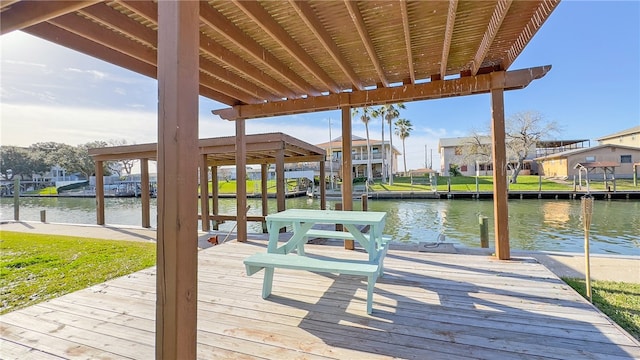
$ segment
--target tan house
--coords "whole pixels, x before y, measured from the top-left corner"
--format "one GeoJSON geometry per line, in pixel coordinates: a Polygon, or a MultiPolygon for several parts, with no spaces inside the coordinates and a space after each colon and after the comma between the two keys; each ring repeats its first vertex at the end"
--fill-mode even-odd
{"type": "MultiPolygon", "coordinates": [[[[613,168],[616,178],[631,178],[633,175],[633,164],[640,162],[640,147],[625,146],[609,144],[605,144],[597,146],[566,151],[540,157],[534,159],[538,164],[541,175],[548,177],[558,177],[565,178],[579,175],[579,169],[576,168],[577,164],[607,164],[607,168],[613,168]]],[[[601,178],[603,175],[604,168],[595,166],[589,176],[601,178]]]]}
{"type": "MultiPolygon", "coordinates": [[[[389,174],[388,170],[391,157],[393,156],[392,169],[393,174],[397,174],[398,155],[402,155],[395,147],[391,147],[389,141],[382,142],[381,140],[370,139],[372,171],[374,178],[381,177],[383,170],[383,164],[384,162],[385,176],[389,174]]],[[[352,152],[351,156],[352,162],[352,172],[354,177],[367,177],[367,162],[368,158],[367,145],[367,139],[353,135],[352,138],[352,152]]],[[[331,161],[331,165],[337,171],[341,166],[343,156],[342,151],[342,137],[338,137],[329,142],[314,145],[327,151],[327,159],[331,161]]],[[[330,167],[326,166],[327,170],[330,167]]]]}
{"type": "MultiPolygon", "coordinates": [[[[600,138],[596,139],[600,145],[609,144],[627,146],[636,147],[640,147],[640,125],[619,132],[604,136],[600,138]]],[[[635,159],[636,163],[639,159],[635,159]]]]}

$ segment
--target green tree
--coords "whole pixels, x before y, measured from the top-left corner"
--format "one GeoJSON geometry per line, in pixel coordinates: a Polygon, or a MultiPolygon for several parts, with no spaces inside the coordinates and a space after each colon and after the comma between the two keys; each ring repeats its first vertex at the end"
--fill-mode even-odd
{"type": "MultiPolygon", "coordinates": [[[[389,126],[390,140],[390,149],[391,155],[390,153],[389,168],[389,185],[393,185],[393,147],[392,126],[393,120],[400,117],[400,109],[405,109],[405,105],[402,103],[386,105],[387,109],[385,118],[389,126]]],[[[405,164],[405,172],[406,170],[406,162],[405,164]]]]}
{"type": "Polygon", "coordinates": [[[30,164],[29,153],[27,149],[14,146],[0,146],[0,171],[6,180],[12,180],[14,176],[19,175],[21,179],[24,179],[24,175],[32,175],[30,164]]]}
{"type": "Polygon", "coordinates": [[[413,131],[412,124],[409,120],[401,118],[395,122],[396,129],[395,134],[401,139],[402,143],[403,150],[404,172],[405,177],[407,173],[406,152],[405,141],[407,137],[409,137],[412,131],[413,131]]]}
{"type": "Polygon", "coordinates": [[[389,185],[393,185],[393,135],[392,128],[393,120],[399,118],[400,114],[400,109],[405,109],[405,105],[401,102],[396,104],[391,104],[383,105],[373,111],[371,115],[375,118],[381,118],[381,122],[382,150],[383,148],[382,157],[382,182],[386,181],[387,174],[389,178],[389,185]],[[390,155],[388,167],[385,166],[385,158],[386,152],[384,151],[385,135],[385,120],[389,127],[390,145],[390,155]]]}
{"type": "MultiPolygon", "coordinates": [[[[371,152],[370,142],[369,129],[368,125],[371,118],[371,109],[366,106],[365,107],[353,109],[352,116],[357,117],[359,116],[360,120],[364,123],[366,132],[367,156],[367,177],[368,183],[372,183],[372,175],[371,152]]],[[[351,139],[346,139],[343,137],[342,141],[351,141],[351,139]]],[[[343,154],[343,156],[352,156],[349,154],[343,154]]]]}
{"type": "MultiPolygon", "coordinates": [[[[103,141],[94,141],[79,145],[75,147],[69,145],[65,145],[56,151],[54,155],[54,158],[57,164],[65,169],[69,173],[80,173],[87,179],[89,179],[91,175],[95,173],[95,163],[88,153],[89,148],[106,147],[107,143],[103,141]]],[[[106,162],[103,170],[106,176],[110,173],[106,162]]]]}

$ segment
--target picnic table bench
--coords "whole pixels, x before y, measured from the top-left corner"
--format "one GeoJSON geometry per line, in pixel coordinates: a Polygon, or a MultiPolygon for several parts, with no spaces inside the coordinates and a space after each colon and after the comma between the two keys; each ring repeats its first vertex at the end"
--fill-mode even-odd
{"type": "Polygon", "coordinates": [[[382,276],[384,272],[383,260],[386,255],[391,237],[382,234],[386,213],[378,212],[330,211],[324,210],[290,209],[283,212],[267,216],[267,227],[270,235],[267,253],[258,253],[246,258],[244,262],[248,275],[252,275],[265,268],[262,293],[263,299],[269,297],[272,291],[274,269],[279,268],[367,276],[367,313],[372,314],[373,292],[377,278],[382,276]],[[338,259],[323,259],[306,256],[304,249],[304,245],[309,237],[333,238],[357,241],[368,252],[368,260],[338,259]],[[284,244],[278,247],[278,239],[279,229],[285,226],[292,226],[293,231],[292,237],[284,244]],[[342,224],[349,232],[313,229],[312,226],[319,223],[326,224],[342,224]],[[361,233],[355,225],[369,225],[370,233],[366,234],[361,233]],[[287,255],[295,249],[298,256],[287,255]]]}

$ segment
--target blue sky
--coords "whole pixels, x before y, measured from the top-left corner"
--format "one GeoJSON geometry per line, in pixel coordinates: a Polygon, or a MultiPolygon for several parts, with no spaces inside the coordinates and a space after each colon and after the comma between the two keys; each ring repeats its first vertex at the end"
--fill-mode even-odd
{"type": "MultiPolygon", "coordinates": [[[[557,8],[509,70],[552,64],[553,68],[544,78],[535,81],[525,89],[505,93],[505,112],[507,116],[524,111],[536,111],[561,125],[561,131],[553,138],[572,139],[593,139],[640,124],[640,1],[615,2],[563,1],[557,8]]],[[[27,146],[35,142],[56,141],[75,145],[95,140],[124,139],[131,143],[155,142],[157,134],[157,81],[20,32],[15,32],[0,37],[0,142],[4,145],[27,146]]],[[[413,122],[414,131],[406,141],[407,168],[423,167],[427,159],[438,169],[437,143],[439,138],[465,136],[473,129],[488,128],[491,112],[489,95],[476,95],[464,97],[407,103],[401,116],[413,122]]],[[[329,141],[329,122],[331,118],[333,138],[340,135],[340,111],[317,113],[247,121],[247,133],[282,131],[314,144],[329,141]]],[[[234,135],[234,124],[211,115],[211,110],[226,106],[201,97],[200,106],[200,137],[234,135]]],[[[371,138],[380,139],[380,120],[370,123],[371,138]]],[[[353,133],[364,138],[364,127],[360,121],[353,120],[353,133]]],[[[394,138],[394,145],[401,150],[401,141],[394,138]]]]}

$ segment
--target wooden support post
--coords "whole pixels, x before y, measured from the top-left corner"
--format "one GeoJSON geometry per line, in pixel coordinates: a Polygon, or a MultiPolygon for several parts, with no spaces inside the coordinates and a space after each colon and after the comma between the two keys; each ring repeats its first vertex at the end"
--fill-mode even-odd
{"type": "MultiPolygon", "coordinates": [[[[219,215],[219,197],[218,199],[219,194],[218,171],[218,166],[211,166],[212,186],[212,215],[219,215]]],[[[213,230],[219,230],[219,223],[214,219],[212,226],[213,230]]]]}
{"type": "Polygon", "coordinates": [[[104,225],[105,223],[104,188],[104,182],[103,161],[95,161],[95,196],[96,207],[97,225],[104,225]]]}
{"type": "Polygon", "coordinates": [[[245,124],[245,120],[236,121],[236,179],[237,189],[236,193],[237,207],[237,214],[236,218],[237,224],[237,241],[242,242],[247,242],[247,198],[246,179],[247,175],[246,170],[246,145],[245,124]]]}
{"type": "MultiPolygon", "coordinates": [[[[268,164],[261,164],[261,200],[262,215],[266,217],[268,214],[268,164]]],[[[266,221],[262,221],[262,229],[263,233],[267,233],[266,221]]]]}
{"type": "MultiPolygon", "coordinates": [[[[351,116],[349,107],[342,107],[342,155],[342,209],[349,211],[353,210],[353,196],[352,161],[352,139],[351,116]]],[[[345,240],[345,249],[353,250],[355,248],[353,240],[345,240]]]]}
{"type": "Polygon", "coordinates": [[[19,221],[19,211],[20,183],[20,178],[14,176],[13,199],[14,197],[14,219],[15,221],[19,221]]]}
{"type": "Polygon", "coordinates": [[[506,260],[510,259],[508,219],[507,169],[505,137],[504,94],[505,72],[495,72],[491,73],[492,85],[491,95],[492,109],[492,138],[493,140],[492,153],[494,163],[493,182],[494,223],[495,235],[495,247],[496,257],[502,260],[506,260]]]}
{"type": "Polygon", "coordinates": [[[489,247],[488,242],[488,218],[484,216],[480,215],[479,216],[480,237],[481,247],[483,248],[487,248],[489,247]]]}
{"type": "Polygon", "coordinates": [[[157,71],[159,100],[158,115],[158,188],[157,274],[156,327],[156,359],[196,359],[197,349],[196,335],[197,331],[197,205],[198,131],[199,63],[199,3],[190,1],[159,1],[158,6],[158,40],[157,71]]]}
{"type": "Polygon", "coordinates": [[[141,191],[142,213],[142,227],[147,228],[151,228],[150,217],[150,183],[149,178],[148,159],[144,158],[140,159],[141,175],[141,191]]]}
{"type": "Polygon", "coordinates": [[[320,167],[319,171],[320,171],[319,177],[320,197],[320,209],[325,211],[326,207],[326,176],[325,161],[324,159],[320,161],[320,167]]]}
{"type": "Polygon", "coordinates": [[[286,210],[285,193],[285,184],[286,184],[284,168],[284,149],[276,150],[275,158],[276,162],[276,183],[277,211],[280,212],[286,210]]]}
{"type": "Polygon", "coordinates": [[[200,191],[201,225],[202,231],[208,232],[210,228],[209,195],[208,178],[209,168],[207,162],[207,154],[201,154],[200,167],[200,191]]]}
{"type": "Polygon", "coordinates": [[[361,197],[361,203],[362,211],[368,211],[368,198],[367,194],[362,194],[361,197]]]}

